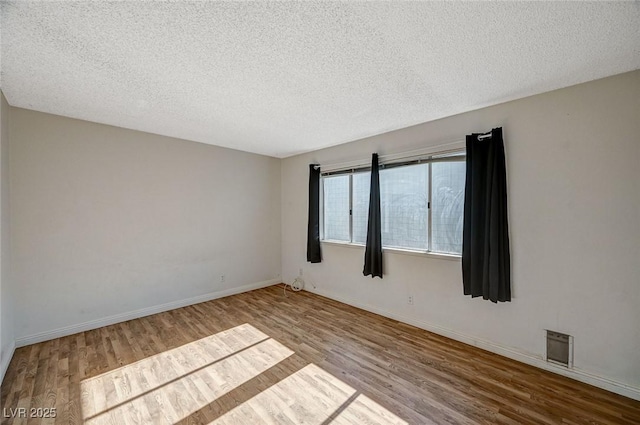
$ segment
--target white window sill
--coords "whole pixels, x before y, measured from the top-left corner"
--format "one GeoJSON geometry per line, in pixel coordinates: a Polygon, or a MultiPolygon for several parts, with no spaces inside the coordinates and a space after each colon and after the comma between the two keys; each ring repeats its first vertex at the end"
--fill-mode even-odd
{"type": "MultiPolygon", "coordinates": [[[[461,261],[461,256],[454,254],[438,253],[406,249],[383,247],[383,252],[392,254],[407,255],[440,259],[452,261],[461,261]]],[[[325,245],[359,249],[364,249],[366,245],[345,242],[326,240],[321,240],[321,244],[325,245]]]]}

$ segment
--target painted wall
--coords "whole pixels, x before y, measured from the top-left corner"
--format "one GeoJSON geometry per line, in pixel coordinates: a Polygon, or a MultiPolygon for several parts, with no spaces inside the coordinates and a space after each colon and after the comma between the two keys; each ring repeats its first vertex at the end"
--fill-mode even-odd
{"type": "Polygon", "coordinates": [[[9,146],[8,121],[10,108],[4,96],[0,91],[0,210],[0,382],[1,382],[13,354],[14,342],[14,301],[10,278],[10,258],[9,198],[9,159],[8,150],[9,146]]]}
{"type": "Polygon", "coordinates": [[[613,381],[618,390],[628,387],[638,398],[640,389],[640,71],[628,73],[443,119],[339,146],[289,158],[282,162],[282,269],[284,281],[292,281],[302,267],[308,290],[430,329],[523,360],[540,365],[545,349],[545,328],[575,336],[575,371],[585,379],[594,374],[600,384],[613,381]],[[306,242],[308,163],[330,164],[370,157],[370,153],[390,154],[464,139],[464,134],[486,131],[501,125],[504,129],[507,160],[512,259],[513,302],[497,305],[462,295],[461,261],[385,252],[386,272],[383,280],[362,276],[364,249],[323,244],[324,262],[310,265],[305,262],[306,242]],[[408,295],[414,296],[414,305],[408,305],[408,295]]]}
{"type": "Polygon", "coordinates": [[[70,326],[66,333],[77,331],[77,324],[90,323],[100,326],[103,319],[211,293],[226,293],[259,282],[271,283],[280,273],[280,160],[273,158],[21,109],[12,108],[10,126],[11,169],[12,263],[16,297],[16,338],[19,344],[33,341],[32,336],[44,333],[39,339],[50,339],[56,330],[70,326]]]}

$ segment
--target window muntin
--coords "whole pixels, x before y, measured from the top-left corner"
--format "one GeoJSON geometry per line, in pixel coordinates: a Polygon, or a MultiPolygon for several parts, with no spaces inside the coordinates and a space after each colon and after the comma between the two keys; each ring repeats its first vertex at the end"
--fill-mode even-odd
{"type": "MultiPolygon", "coordinates": [[[[433,156],[421,163],[411,163],[399,166],[394,164],[380,170],[382,242],[384,247],[460,255],[462,250],[462,234],[465,176],[466,168],[464,155],[458,152],[441,156],[433,156]]],[[[323,176],[323,240],[362,244],[366,244],[370,179],[370,171],[355,171],[344,174],[323,176]]]]}

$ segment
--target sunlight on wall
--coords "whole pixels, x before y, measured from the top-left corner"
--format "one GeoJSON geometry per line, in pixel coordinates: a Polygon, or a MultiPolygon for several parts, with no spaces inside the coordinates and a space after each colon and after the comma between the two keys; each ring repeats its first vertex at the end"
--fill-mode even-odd
{"type": "Polygon", "coordinates": [[[389,424],[408,425],[406,422],[335,377],[314,364],[310,364],[274,385],[210,423],[210,425],[226,425],[272,423],[293,423],[317,425],[330,424],[389,424]]]}
{"type": "Polygon", "coordinates": [[[174,423],[186,417],[295,353],[247,323],[236,327],[145,359],[81,382],[82,414],[85,424],[118,423],[174,423]]]}

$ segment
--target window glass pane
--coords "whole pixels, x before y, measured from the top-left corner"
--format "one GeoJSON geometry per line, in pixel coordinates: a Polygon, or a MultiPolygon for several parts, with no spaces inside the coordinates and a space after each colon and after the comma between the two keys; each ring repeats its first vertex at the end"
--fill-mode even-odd
{"type": "Polygon", "coordinates": [[[324,239],[350,242],[349,223],[349,175],[344,176],[326,177],[323,182],[324,192],[324,239]]]}
{"type": "Polygon", "coordinates": [[[353,216],[352,220],[353,224],[353,242],[356,243],[366,244],[368,220],[370,181],[370,172],[365,172],[363,173],[355,173],[353,176],[353,202],[352,206],[353,212],[353,216]]]}
{"type": "Polygon", "coordinates": [[[414,165],[387,169],[380,172],[381,197],[382,241],[384,246],[410,248],[424,250],[428,249],[428,164],[414,165]]]}
{"type": "Polygon", "coordinates": [[[432,251],[439,252],[461,254],[462,248],[463,213],[466,166],[465,162],[437,162],[432,164],[432,246],[432,251]]]}

